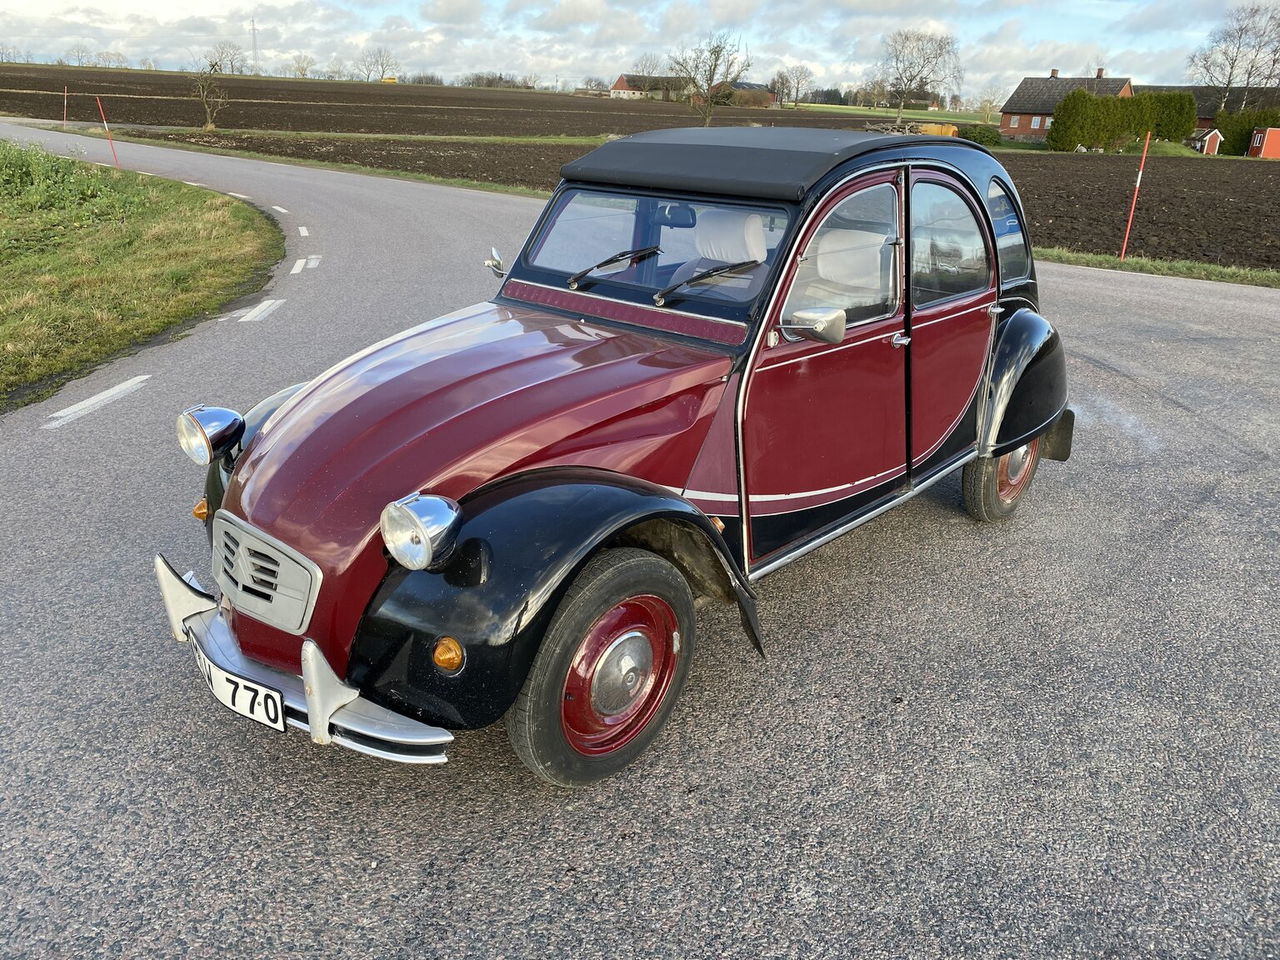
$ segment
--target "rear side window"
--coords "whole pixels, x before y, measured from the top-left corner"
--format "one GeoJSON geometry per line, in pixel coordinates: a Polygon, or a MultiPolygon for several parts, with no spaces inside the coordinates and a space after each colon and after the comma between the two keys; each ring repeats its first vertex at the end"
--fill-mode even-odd
{"type": "Polygon", "coordinates": [[[1009,193],[999,182],[993,180],[988,191],[987,202],[997,241],[1001,280],[1005,283],[1026,278],[1029,273],[1030,258],[1028,253],[1026,237],[1015,205],[1009,193]]]}
{"type": "Polygon", "coordinates": [[[913,185],[911,197],[911,241],[912,257],[911,284],[913,303],[918,308],[952,297],[981,291],[988,287],[990,275],[989,256],[982,229],[970,207],[958,193],[949,187],[926,181],[913,185]]]}

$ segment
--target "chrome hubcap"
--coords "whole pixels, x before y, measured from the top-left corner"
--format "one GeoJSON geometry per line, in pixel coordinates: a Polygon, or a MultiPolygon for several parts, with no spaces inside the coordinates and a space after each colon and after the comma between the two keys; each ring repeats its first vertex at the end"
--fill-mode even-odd
{"type": "Polygon", "coordinates": [[[591,703],[596,713],[604,718],[624,713],[635,700],[648,691],[653,675],[653,651],[649,640],[640,631],[633,631],[616,638],[601,656],[591,683],[591,703]]]}
{"type": "Polygon", "coordinates": [[[1021,475],[1026,465],[1029,452],[1030,444],[1021,447],[1009,453],[1007,462],[1008,474],[1011,480],[1015,482],[1021,475]]]}

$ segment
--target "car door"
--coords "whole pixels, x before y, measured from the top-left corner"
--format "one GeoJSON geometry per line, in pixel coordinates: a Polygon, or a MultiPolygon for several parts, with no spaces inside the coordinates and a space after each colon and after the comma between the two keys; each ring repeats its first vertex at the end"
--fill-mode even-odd
{"type": "Polygon", "coordinates": [[[847,517],[906,481],[906,359],[904,327],[901,176],[893,170],[867,175],[837,193],[819,209],[797,246],[798,254],[787,270],[747,384],[741,426],[744,489],[746,497],[749,562],[756,567],[847,517]],[[785,328],[796,310],[843,308],[847,324],[840,344],[803,340],[785,328]]]}
{"type": "Polygon", "coordinates": [[[958,180],[940,171],[914,170],[909,200],[910,314],[911,445],[913,470],[919,478],[968,449],[976,440],[976,395],[985,370],[995,323],[998,291],[991,237],[976,202],[958,180]]]}

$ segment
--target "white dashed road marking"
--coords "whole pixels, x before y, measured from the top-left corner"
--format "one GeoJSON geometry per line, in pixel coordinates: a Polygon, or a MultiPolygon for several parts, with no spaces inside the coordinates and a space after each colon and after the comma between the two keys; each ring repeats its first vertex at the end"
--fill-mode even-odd
{"type": "Polygon", "coordinates": [[[242,194],[228,191],[228,195],[239,199],[246,200],[252,199],[247,195],[242,194]]]}
{"type": "Polygon", "coordinates": [[[273,205],[272,209],[284,214],[288,214],[290,212],[284,208],[279,206],[273,205]]]}
{"type": "Polygon", "coordinates": [[[306,259],[298,259],[291,269],[289,274],[296,274],[301,272],[306,265],[306,259]]]}
{"type": "Polygon", "coordinates": [[[309,229],[305,226],[298,226],[299,236],[305,237],[309,236],[309,229]]]}
{"type": "Polygon", "coordinates": [[[256,322],[264,319],[286,301],[281,300],[265,300],[259,304],[247,313],[239,318],[239,322],[256,322]]]}
{"type": "Polygon", "coordinates": [[[306,267],[309,269],[313,269],[318,266],[322,256],[316,255],[306,258],[306,267]]]}
{"type": "Polygon", "coordinates": [[[120,398],[141,388],[145,381],[149,379],[150,375],[142,375],[133,378],[50,415],[51,422],[42,425],[42,429],[54,429],[80,418],[120,398]]]}
{"type": "Polygon", "coordinates": [[[154,174],[149,172],[141,171],[137,171],[138,174],[144,176],[154,176],[154,174]]]}
{"type": "Polygon", "coordinates": [[[182,181],[186,184],[195,187],[203,187],[206,185],[200,182],[186,181],[182,181]]]}

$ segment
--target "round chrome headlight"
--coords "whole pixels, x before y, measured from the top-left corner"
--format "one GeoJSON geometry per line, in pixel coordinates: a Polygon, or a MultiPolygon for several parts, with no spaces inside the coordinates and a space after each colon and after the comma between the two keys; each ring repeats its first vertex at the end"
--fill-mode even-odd
{"type": "Polygon", "coordinates": [[[452,547],[460,512],[459,504],[446,497],[415,493],[388,504],[382,512],[379,526],[386,547],[396,561],[407,569],[420,570],[445,557],[452,547]]]}
{"type": "Polygon", "coordinates": [[[233,447],[243,435],[245,424],[240,414],[230,409],[197,405],[178,415],[176,427],[179,444],[191,459],[199,465],[208,465],[216,456],[220,456],[233,447]]]}

